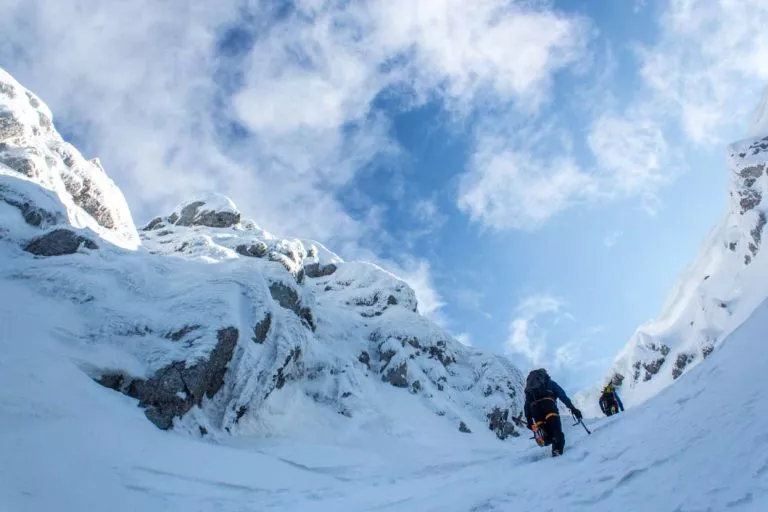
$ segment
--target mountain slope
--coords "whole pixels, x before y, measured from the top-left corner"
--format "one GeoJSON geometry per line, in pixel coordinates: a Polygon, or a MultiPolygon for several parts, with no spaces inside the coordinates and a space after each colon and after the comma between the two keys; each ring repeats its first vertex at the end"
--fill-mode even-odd
{"type": "Polygon", "coordinates": [[[415,293],[401,279],[368,262],[346,262],[315,242],[277,238],[243,217],[230,200],[214,194],[183,203],[169,215],[156,218],[138,234],[121,193],[96,161],[86,161],[75,148],[61,140],[43,103],[4,72],[0,77],[0,221],[0,284],[23,283],[27,290],[59,304],[78,320],[71,329],[49,325],[76,355],[76,363],[92,380],[135,399],[155,426],[215,440],[230,435],[307,436],[307,423],[296,418],[315,418],[312,435],[332,439],[382,429],[394,435],[419,431],[423,423],[392,408],[392,393],[410,408],[423,409],[458,432],[507,437],[517,435],[510,417],[521,410],[521,373],[504,359],[467,348],[418,313],[415,293]]]}
{"type": "MultiPolygon", "coordinates": [[[[657,393],[710,355],[730,332],[741,324],[768,295],[768,257],[763,247],[763,237],[768,215],[768,126],[760,135],[734,143],[728,149],[728,163],[731,178],[728,211],[706,240],[696,260],[683,274],[669,296],[660,317],[640,327],[617,357],[605,381],[611,381],[620,388],[623,401],[630,406],[640,403],[657,393]]],[[[577,396],[585,410],[600,414],[597,405],[599,387],[577,396]]],[[[752,130],[763,127],[765,111],[762,104],[752,130]]]]}
{"type": "Polygon", "coordinates": [[[19,512],[95,510],[107,504],[112,511],[231,512],[246,510],[317,511],[331,510],[472,511],[499,512],[518,509],[608,512],[625,509],[639,512],[712,510],[761,511],[768,507],[768,398],[760,386],[745,386],[745,376],[758,379],[768,365],[768,352],[762,349],[764,333],[768,330],[768,304],[764,304],[702,364],[645,404],[613,418],[589,422],[593,435],[566,424],[567,448],[564,456],[555,460],[529,440],[521,437],[512,443],[490,442],[487,437],[462,435],[450,424],[413,401],[400,400],[402,393],[390,385],[377,388],[378,398],[398,410],[394,418],[410,417],[421,428],[394,432],[381,428],[362,428],[360,434],[329,442],[327,436],[312,434],[330,427],[333,417],[292,410],[294,421],[304,426],[303,436],[289,439],[237,436],[223,437],[218,445],[164,432],[149,423],[133,400],[96,385],[74,364],[83,353],[66,335],[81,328],[77,306],[35,293],[22,282],[2,283],[15,302],[0,301],[0,315],[4,336],[0,336],[0,447],[0,509],[19,512]]]}

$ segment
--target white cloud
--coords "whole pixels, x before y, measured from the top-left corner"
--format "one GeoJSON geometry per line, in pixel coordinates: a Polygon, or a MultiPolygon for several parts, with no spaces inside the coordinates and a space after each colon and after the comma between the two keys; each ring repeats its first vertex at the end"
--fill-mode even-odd
{"type": "Polygon", "coordinates": [[[589,328],[580,337],[573,335],[576,318],[565,310],[565,305],[561,298],[546,294],[537,294],[522,299],[515,309],[509,328],[509,335],[505,345],[506,353],[511,356],[522,356],[530,367],[544,367],[562,374],[576,374],[580,368],[597,364],[596,360],[590,360],[586,357],[585,345],[604,329],[600,326],[589,328]],[[552,343],[550,337],[555,330],[568,332],[568,342],[552,343]],[[565,326],[560,324],[567,321],[565,326]]]}
{"type": "Polygon", "coordinates": [[[609,233],[604,237],[603,242],[604,246],[609,249],[614,247],[619,241],[623,236],[623,232],[619,230],[616,230],[609,233]]]}
{"type": "Polygon", "coordinates": [[[468,333],[459,333],[454,335],[455,339],[461,343],[462,344],[468,347],[473,347],[471,335],[468,333]]]}
{"type": "Polygon", "coordinates": [[[588,144],[597,161],[603,191],[610,195],[628,196],[637,195],[653,195],[658,188],[670,179],[670,165],[667,158],[668,147],[661,127],[651,119],[631,114],[622,117],[605,114],[599,117],[592,126],[588,136],[588,144]]]}
{"type": "Polygon", "coordinates": [[[541,294],[524,298],[515,309],[515,316],[509,326],[509,336],[506,343],[506,349],[508,353],[522,355],[535,367],[543,366],[549,362],[547,336],[546,328],[541,325],[542,317],[548,317],[557,318],[563,305],[561,300],[553,296],[541,294]]]}
{"type": "Polygon", "coordinates": [[[442,298],[436,290],[431,272],[431,268],[428,261],[421,259],[413,259],[409,258],[402,263],[384,262],[384,267],[390,269],[410,286],[416,294],[418,305],[418,311],[423,315],[427,316],[440,325],[446,327],[446,322],[440,311],[445,304],[442,298]]]}
{"type": "Polygon", "coordinates": [[[459,189],[458,207],[474,220],[494,229],[532,229],[540,226],[553,216],[570,207],[577,202],[591,197],[596,191],[596,183],[592,177],[582,171],[572,158],[565,156],[536,156],[509,146],[511,141],[498,136],[484,136],[478,143],[468,171],[462,178],[459,189]]]}
{"type": "Polygon", "coordinates": [[[748,114],[756,103],[762,86],[768,78],[768,35],[764,29],[768,24],[768,4],[763,0],[673,0],[662,16],[660,38],[656,43],[641,50],[642,67],[641,73],[661,111],[674,113],[688,137],[696,143],[719,142],[722,137],[733,137],[735,133],[743,133],[748,114]]]}
{"type": "Polygon", "coordinates": [[[373,102],[383,91],[396,91],[404,108],[436,96],[457,110],[466,110],[489,95],[527,108],[541,103],[547,96],[553,73],[572,62],[584,48],[585,21],[552,11],[547,4],[501,0],[413,2],[409,0],[372,0],[368,2],[299,1],[289,16],[276,17],[266,3],[250,2],[249,29],[258,34],[251,50],[246,47],[244,69],[221,69],[241,64],[217,53],[217,38],[229,27],[244,23],[241,1],[231,0],[205,4],[175,1],[102,2],[98,0],[5,0],[0,30],[6,43],[0,49],[0,60],[17,78],[44,97],[87,153],[99,155],[137,213],[146,218],[203,189],[226,193],[269,230],[296,235],[359,241],[371,232],[365,220],[351,217],[333,193],[353,180],[358,170],[376,157],[398,151],[389,134],[389,119],[373,110],[373,102]],[[248,129],[238,142],[222,139],[221,131],[235,120],[248,129]]]}

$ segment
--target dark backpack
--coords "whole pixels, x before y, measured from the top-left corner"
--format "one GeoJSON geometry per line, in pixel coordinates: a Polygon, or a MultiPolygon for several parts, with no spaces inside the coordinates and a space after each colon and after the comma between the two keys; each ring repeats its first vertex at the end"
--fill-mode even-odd
{"type": "Polygon", "coordinates": [[[537,400],[548,396],[552,394],[549,388],[550,378],[545,369],[537,369],[529,373],[526,383],[525,394],[533,400],[537,400]]]}
{"type": "Polygon", "coordinates": [[[606,392],[604,391],[601,397],[602,403],[603,401],[604,407],[608,410],[617,409],[618,405],[615,396],[614,392],[606,392]]]}

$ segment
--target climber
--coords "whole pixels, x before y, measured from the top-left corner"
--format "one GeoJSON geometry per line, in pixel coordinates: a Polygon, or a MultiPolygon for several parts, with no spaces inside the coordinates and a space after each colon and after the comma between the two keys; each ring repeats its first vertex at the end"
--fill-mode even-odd
{"type": "Polygon", "coordinates": [[[524,410],[528,428],[533,431],[538,443],[542,446],[552,444],[552,456],[558,456],[563,453],[565,442],[565,437],[563,433],[556,400],[559,399],[566,405],[577,420],[581,420],[582,416],[580,410],[575,407],[560,386],[550,378],[545,369],[540,369],[529,372],[525,390],[525,401],[524,410]]]}
{"type": "Polygon", "coordinates": [[[610,383],[604,387],[602,394],[599,400],[600,409],[606,416],[610,416],[619,412],[623,412],[624,408],[622,403],[612,384],[610,383]]]}

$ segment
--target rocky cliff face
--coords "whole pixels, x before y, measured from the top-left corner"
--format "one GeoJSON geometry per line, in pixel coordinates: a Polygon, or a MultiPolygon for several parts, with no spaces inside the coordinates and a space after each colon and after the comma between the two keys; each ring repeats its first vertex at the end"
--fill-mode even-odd
{"type": "Polygon", "coordinates": [[[138,236],[129,210],[122,193],[104,171],[98,159],[87,160],[71,145],[62,140],[53,125],[53,117],[47,106],[0,68],[0,200],[20,211],[28,227],[42,234],[54,227],[61,226],[65,229],[89,229],[98,237],[118,246],[131,249],[138,247],[138,236]]]}
{"type": "Polygon", "coordinates": [[[346,262],[316,242],[275,237],[261,229],[225,197],[210,195],[181,204],[174,212],[156,218],[137,233],[122,195],[96,160],[86,160],[57,134],[46,106],[3,71],[0,80],[0,254],[9,262],[0,272],[0,278],[23,282],[37,292],[67,304],[79,327],[56,334],[78,352],[77,364],[99,384],[133,398],[155,425],[199,436],[235,434],[286,435],[306,429],[309,423],[400,431],[417,430],[408,413],[409,407],[430,411],[463,432],[491,431],[501,438],[517,434],[510,420],[522,407],[522,375],[505,359],[465,347],[419,313],[415,295],[404,281],[368,262],[346,262]]]}
{"type": "MultiPolygon", "coordinates": [[[[754,134],[763,127],[759,135],[732,144],[728,149],[728,162],[730,173],[730,187],[728,211],[705,243],[698,258],[686,271],[673,290],[659,318],[640,327],[615,361],[606,381],[611,381],[621,389],[624,400],[630,405],[642,402],[680,377],[692,367],[706,359],[725,337],[743,322],[768,295],[768,260],[764,246],[765,229],[768,218],[768,127],[764,127],[765,105],[762,105],[752,129],[754,134]]],[[[586,407],[597,403],[597,388],[579,396],[586,407]]]]}

